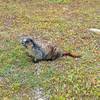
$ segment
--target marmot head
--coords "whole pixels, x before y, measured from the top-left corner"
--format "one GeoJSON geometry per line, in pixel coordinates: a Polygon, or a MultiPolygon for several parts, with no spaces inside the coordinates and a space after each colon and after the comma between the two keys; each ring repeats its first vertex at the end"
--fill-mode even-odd
{"type": "Polygon", "coordinates": [[[27,37],[21,37],[21,41],[20,41],[23,46],[27,48],[28,48],[28,46],[32,47],[34,44],[32,37],[31,37],[25,36],[27,37]]]}

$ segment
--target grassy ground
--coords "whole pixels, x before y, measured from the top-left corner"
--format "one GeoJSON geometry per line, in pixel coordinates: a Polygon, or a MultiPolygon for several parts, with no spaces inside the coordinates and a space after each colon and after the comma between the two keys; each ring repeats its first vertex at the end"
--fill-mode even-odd
{"type": "Polygon", "coordinates": [[[100,28],[100,0],[57,0],[42,0],[0,0],[0,99],[5,100],[32,100],[34,96],[33,92],[34,88],[38,87],[42,87],[45,91],[46,95],[50,95],[51,100],[67,100],[81,100],[100,100],[100,34],[91,33],[86,30],[92,27],[96,28],[100,28]],[[32,63],[29,58],[25,55],[25,51],[23,47],[19,44],[19,37],[23,35],[41,36],[41,37],[57,43],[62,49],[73,52],[77,52],[83,56],[79,59],[74,59],[69,57],[65,58],[62,58],[52,62],[41,62],[37,64],[32,63]],[[35,75],[35,67],[39,65],[41,70],[40,76],[35,75]]]}

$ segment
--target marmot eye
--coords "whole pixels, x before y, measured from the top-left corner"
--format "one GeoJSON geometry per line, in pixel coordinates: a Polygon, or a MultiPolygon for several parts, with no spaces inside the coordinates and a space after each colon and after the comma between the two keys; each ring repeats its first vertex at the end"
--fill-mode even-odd
{"type": "Polygon", "coordinates": [[[29,43],[31,41],[26,41],[26,43],[29,43]]]}

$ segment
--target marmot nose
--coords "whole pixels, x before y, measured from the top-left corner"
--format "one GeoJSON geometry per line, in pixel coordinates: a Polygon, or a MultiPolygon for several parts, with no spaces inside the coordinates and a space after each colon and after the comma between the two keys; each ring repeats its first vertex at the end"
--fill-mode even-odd
{"type": "Polygon", "coordinates": [[[27,48],[27,47],[25,43],[26,42],[22,42],[22,45],[27,48]]]}

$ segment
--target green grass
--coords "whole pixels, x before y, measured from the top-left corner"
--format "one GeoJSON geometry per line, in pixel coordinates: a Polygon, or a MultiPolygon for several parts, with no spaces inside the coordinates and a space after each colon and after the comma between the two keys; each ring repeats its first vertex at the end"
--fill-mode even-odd
{"type": "Polygon", "coordinates": [[[98,0],[41,0],[10,0],[6,1],[2,0],[0,2],[0,99],[13,100],[20,100],[20,97],[22,97],[22,100],[28,100],[33,97],[32,93],[32,89],[37,87],[41,87],[46,91],[46,95],[50,95],[51,100],[67,100],[81,100],[99,100],[100,96],[100,89],[99,91],[100,83],[100,38],[99,34],[91,33],[87,31],[88,28],[93,27],[100,28],[100,22],[99,24],[100,17],[99,13],[100,5],[99,6],[100,1],[98,0]],[[41,62],[37,64],[32,63],[30,59],[25,55],[25,50],[19,42],[19,37],[23,35],[41,36],[39,37],[44,38],[50,41],[56,42],[62,49],[73,52],[77,52],[83,56],[79,59],[74,59],[69,57],[65,58],[62,58],[52,62],[41,62]],[[40,65],[41,71],[38,77],[35,73],[35,67],[40,65]]]}
{"type": "Polygon", "coordinates": [[[68,3],[72,1],[70,0],[48,0],[49,2],[56,3],[68,3]]]}

